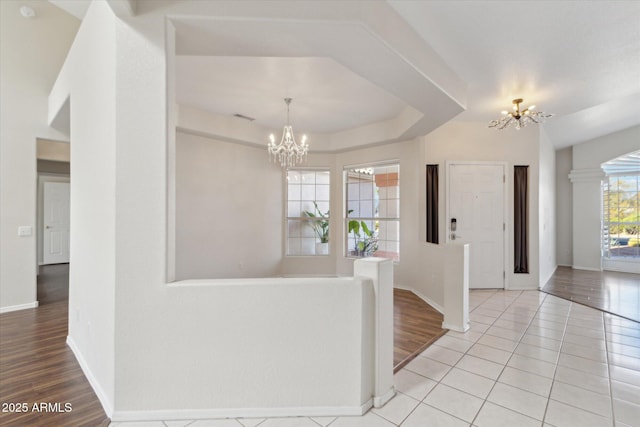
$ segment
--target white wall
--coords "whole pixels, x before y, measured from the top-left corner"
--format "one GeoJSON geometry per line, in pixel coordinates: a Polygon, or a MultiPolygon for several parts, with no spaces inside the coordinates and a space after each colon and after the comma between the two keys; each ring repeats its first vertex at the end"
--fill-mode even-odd
{"type": "Polygon", "coordinates": [[[571,177],[573,185],[573,268],[596,270],[602,270],[601,247],[601,181],[604,176],[600,164],[636,150],[640,147],[640,125],[631,128],[601,137],[573,146],[573,153],[571,177]]]}
{"type": "Polygon", "coordinates": [[[557,230],[556,219],[556,157],[554,148],[543,129],[540,130],[539,177],[539,264],[540,262],[539,285],[541,289],[544,286],[554,272],[557,266],[556,249],[557,230]]]}
{"type": "Polygon", "coordinates": [[[572,167],[572,147],[569,147],[556,151],[556,257],[558,265],[569,266],[573,266],[573,199],[572,186],[569,177],[572,167]]]}
{"type": "Polygon", "coordinates": [[[115,161],[116,97],[116,70],[115,17],[105,2],[95,1],[90,6],[52,92],[71,94],[71,172],[70,243],[69,324],[68,341],[109,416],[114,400],[114,364],[116,249],[116,201],[115,197],[116,175],[115,161]]]}
{"type": "MultiPolygon", "coordinates": [[[[439,164],[439,177],[440,203],[439,210],[441,243],[446,240],[445,200],[447,179],[445,161],[486,161],[507,162],[506,176],[507,180],[507,261],[506,270],[508,287],[512,289],[537,289],[539,285],[539,207],[539,128],[531,126],[518,131],[511,129],[500,131],[488,128],[486,123],[472,122],[449,122],[424,137],[422,157],[420,163],[420,172],[422,176],[425,164],[439,164]],[[513,165],[529,165],[530,210],[529,227],[530,244],[529,251],[529,274],[514,274],[513,233],[513,165]]],[[[437,288],[438,281],[433,282],[429,281],[424,292],[433,295],[440,302],[442,297],[437,288]]],[[[424,184],[421,184],[420,216],[424,219],[424,184]]],[[[425,243],[427,252],[433,252],[435,245],[425,243]]],[[[424,241],[424,225],[420,233],[424,241]]]]}
{"type": "Polygon", "coordinates": [[[68,137],[47,127],[47,96],[66,55],[80,22],[47,2],[5,0],[0,3],[0,124],[0,310],[33,306],[36,302],[36,179],[36,138],[46,138],[63,140],[68,137]],[[18,9],[25,4],[32,6],[38,14],[34,19],[23,19],[18,9]],[[19,226],[33,226],[33,234],[29,237],[18,237],[17,230],[19,226]]]}
{"type": "Polygon", "coordinates": [[[177,132],[176,203],[176,280],[206,278],[268,277],[280,274],[283,249],[283,172],[281,168],[269,162],[266,150],[177,132]]]}

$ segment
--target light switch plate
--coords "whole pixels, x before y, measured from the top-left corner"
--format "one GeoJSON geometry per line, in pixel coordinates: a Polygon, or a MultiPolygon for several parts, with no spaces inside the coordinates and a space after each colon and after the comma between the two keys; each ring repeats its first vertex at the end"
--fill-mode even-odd
{"type": "Polygon", "coordinates": [[[18,228],[18,236],[23,237],[32,235],[32,227],[30,226],[21,226],[19,227],[18,228]]]}

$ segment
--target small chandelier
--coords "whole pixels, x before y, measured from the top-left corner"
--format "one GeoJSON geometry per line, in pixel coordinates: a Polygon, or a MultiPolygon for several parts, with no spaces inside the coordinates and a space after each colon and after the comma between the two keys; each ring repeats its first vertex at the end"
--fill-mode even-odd
{"type": "Polygon", "coordinates": [[[523,101],[523,99],[519,98],[512,100],[514,112],[502,111],[503,116],[499,119],[490,121],[489,128],[495,128],[499,130],[503,130],[507,127],[512,126],[518,130],[530,123],[542,123],[547,118],[552,117],[552,114],[548,114],[543,112],[534,112],[535,104],[520,112],[520,105],[523,101]]]}
{"type": "Polygon", "coordinates": [[[289,122],[289,108],[292,98],[285,98],[284,100],[287,106],[287,120],[280,143],[276,146],[274,134],[270,134],[270,142],[268,145],[269,158],[275,163],[280,163],[281,167],[292,167],[299,163],[305,162],[309,146],[306,141],[306,135],[302,136],[301,144],[297,144],[294,138],[292,128],[289,122]]]}

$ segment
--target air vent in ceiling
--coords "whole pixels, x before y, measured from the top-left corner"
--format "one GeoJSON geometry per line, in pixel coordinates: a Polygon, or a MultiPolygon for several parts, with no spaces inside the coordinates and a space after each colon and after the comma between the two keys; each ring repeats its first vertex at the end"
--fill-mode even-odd
{"type": "Polygon", "coordinates": [[[235,114],[233,114],[233,116],[239,118],[250,121],[254,121],[256,119],[251,117],[237,113],[235,114]]]}

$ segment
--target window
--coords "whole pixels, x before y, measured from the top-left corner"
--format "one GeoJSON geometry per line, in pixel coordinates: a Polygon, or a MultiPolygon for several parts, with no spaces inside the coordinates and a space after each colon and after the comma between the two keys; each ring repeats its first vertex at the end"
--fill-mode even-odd
{"type": "Polygon", "coordinates": [[[370,256],[388,258],[399,261],[399,228],[400,222],[399,209],[400,205],[399,182],[399,164],[386,164],[345,169],[345,180],[346,208],[345,218],[346,256],[357,257],[370,256]]]}
{"type": "Polygon", "coordinates": [[[326,170],[288,170],[287,177],[288,200],[287,205],[287,255],[292,256],[304,255],[309,256],[329,254],[329,216],[330,194],[330,172],[326,170]]]}
{"type": "Polygon", "coordinates": [[[608,176],[603,182],[603,254],[605,258],[623,258],[640,260],[640,174],[630,175],[608,176]]]}

